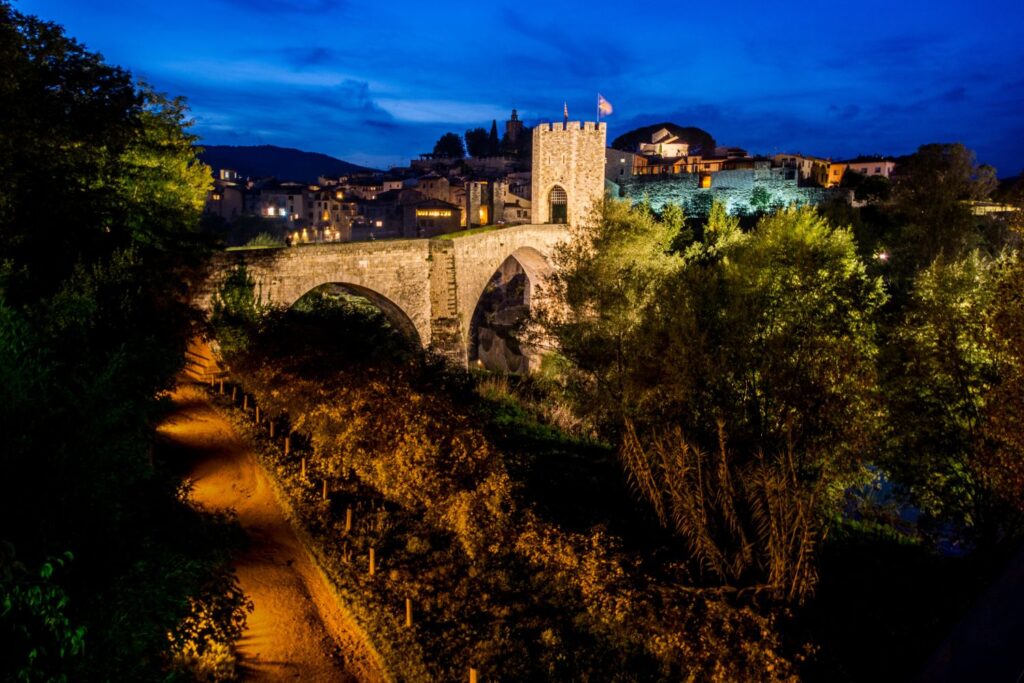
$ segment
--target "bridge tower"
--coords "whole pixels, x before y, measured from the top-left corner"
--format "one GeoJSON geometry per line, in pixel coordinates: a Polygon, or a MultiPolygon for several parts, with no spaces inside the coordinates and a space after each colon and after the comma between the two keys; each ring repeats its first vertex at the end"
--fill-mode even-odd
{"type": "Polygon", "coordinates": [[[532,224],[563,223],[576,225],[589,219],[595,204],[604,198],[606,151],[606,123],[585,122],[541,123],[533,129],[532,157],[532,224]]]}

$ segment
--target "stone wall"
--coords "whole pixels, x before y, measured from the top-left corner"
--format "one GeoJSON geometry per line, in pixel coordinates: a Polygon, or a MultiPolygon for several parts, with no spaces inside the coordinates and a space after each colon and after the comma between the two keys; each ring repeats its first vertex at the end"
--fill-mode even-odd
{"type": "Polygon", "coordinates": [[[540,124],[533,129],[532,196],[532,223],[537,224],[546,224],[552,221],[549,198],[552,189],[557,185],[562,187],[568,195],[568,223],[575,225],[590,218],[595,203],[603,200],[606,156],[606,124],[590,122],[569,122],[565,124],[540,124]]]}
{"type": "Polygon", "coordinates": [[[289,307],[303,295],[321,285],[334,283],[348,285],[354,291],[372,300],[401,326],[407,326],[400,318],[395,319],[394,313],[399,310],[411,325],[422,344],[427,345],[431,342],[429,279],[430,265],[428,240],[390,240],[377,242],[315,244],[273,249],[238,250],[223,252],[214,260],[208,285],[197,303],[206,309],[216,281],[223,272],[235,266],[244,265],[252,276],[264,301],[289,307]]]}
{"type": "Polygon", "coordinates": [[[510,256],[514,257],[523,267],[530,281],[532,295],[551,271],[550,256],[556,245],[568,239],[568,232],[564,225],[523,225],[493,231],[454,240],[453,246],[457,277],[458,316],[463,340],[469,340],[469,326],[478,302],[488,282],[510,256]]]}
{"type": "Polygon", "coordinates": [[[683,174],[668,176],[632,176],[619,181],[620,196],[635,201],[647,198],[656,211],[670,203],[682,205],[689,215],[706,215],[713,200],[724,203],[728,212],[734,214],[746,214],[792,205],[816,205],[839,195],[842,191],[817,188],[798,187],[796,178],[791,169],[779,168],[726,170],[712,174],[711,188],[699,188],[699,174],[683,174]]]}

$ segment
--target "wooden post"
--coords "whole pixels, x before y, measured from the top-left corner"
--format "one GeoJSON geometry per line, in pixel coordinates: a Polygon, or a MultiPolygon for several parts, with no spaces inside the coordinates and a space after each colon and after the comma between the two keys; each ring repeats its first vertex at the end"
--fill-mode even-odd
{"type": "Polygon", "coordinates": [[[301,460],[301,477],[304,478],[306,477],[306,459],[304,456],[301,460]]]}
{"type": "Polygon", "coordinates": [[[255,409],[255,414],[254,421],[257,425],[258,424],[260,420],[260,410],[258,406],[256,406],[255,409]]]}
{"type": "Polygon", "coordinates": [[[347,534],[351,531],[352,525],[352,511],[351,507],[347,507],[345,520],[344,533],[347,534]]]}
{"type": "Polygon", "coordinates": [[[323,481],[323,500],[326,501],[328,500],[328,483],[326,477],[323,481]]]}
{"type": "Polygon", "coordinates": [[[407,628],[411,628],[413,623],[412,618],[412,602],[410,598],[406,598],[405,603],[405,607],[406,617],[405,624],[407,628]]]}
{"type": "Polygon", "coordinates": [[[269,436],[271,439],[274,438],[275,432],[275,424],[272,418],[269,422],[269,436]]]}
{"type": "Polygon", "coordinates": [[[285,456],[289,455],[290,451],[290,435],[286,435],[284,441],[284,454],[285,456]]]}
{"type": "Polygon", "coordinates": [[[231,397],[233,404],[237,399],[237,386],[232,386],[232,390],[231,397]]]}
{"type": "Polygon", "coordinates": [[[469,672],[469,679],[470,683],[478,683],[478,672],[476,668],[470,667],[469,672]]]}
{"type": "Polygon", "coordinates": [[[246,411],[248,408],[248,397],[247,393],[243,393],[243,411],[246,411]]]}
{"type": "Polygon", "coordinates": [[[224,380],[220,379],[219,386],[219,394],[224,396],[225,392],[224,380]]]}
{"type": "Polygon", "coordinates": [[[369,576],[374,576],[375,570],[375,550],[371,547],[369,550],[369,576]]]}

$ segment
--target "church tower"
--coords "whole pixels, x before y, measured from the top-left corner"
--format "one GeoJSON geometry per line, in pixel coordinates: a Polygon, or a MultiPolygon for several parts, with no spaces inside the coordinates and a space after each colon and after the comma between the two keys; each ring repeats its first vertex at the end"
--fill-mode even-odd
{"type": "Polygon", "coordinates": [[[590,219],[595,206],[604,196],[607,124],[591,122],[542,123],[533,129],[532,164],[532,224],[562,223],[577,225],[590,219]]]}
{"type": "Polygon", "coordinates": [[[518,118],[517,109],[512,109],[511,118],[505,122],[505,138],[510,146],[514,148],[523,132],[523,122],[518,118]]]}

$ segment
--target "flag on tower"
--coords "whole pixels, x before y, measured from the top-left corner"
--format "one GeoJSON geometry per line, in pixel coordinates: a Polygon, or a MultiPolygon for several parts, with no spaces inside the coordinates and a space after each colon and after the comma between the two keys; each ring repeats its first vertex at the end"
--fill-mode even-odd
{"type": "Polygon", "coordinates": [[[569,114],[568,113],[567,102],[563,102],[563,112],[564,118],[567,122],[569,114]]]}
{"type": "Polygon", "coordinates": [[[604,98],[600,93],[598,93],[597,100],[598,116],[604,115],[604,117],[613,113],[613,108],[609,101],[604,98]]]}

